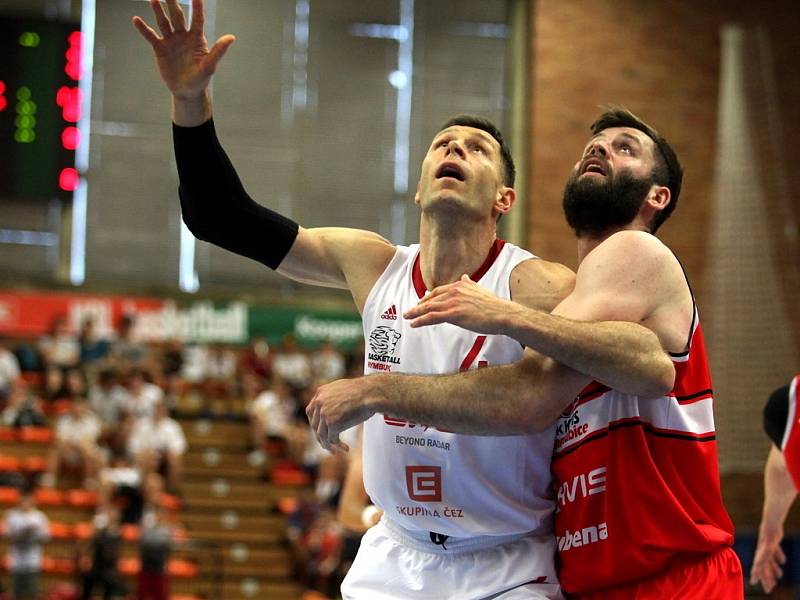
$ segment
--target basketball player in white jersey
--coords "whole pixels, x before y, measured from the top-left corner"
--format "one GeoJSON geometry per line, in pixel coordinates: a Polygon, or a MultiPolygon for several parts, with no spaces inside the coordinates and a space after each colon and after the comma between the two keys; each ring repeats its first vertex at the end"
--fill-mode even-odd
{"type": "MultiPolygon", "coordinates": [[[[574,275],[566,268],[537,258],[496,238],[496,220],[511,209],[515,201],[513,160],[498,130],[488,121],[472,117],[454,117],[437,133],[423,161],[415,202],[420,208],[420,244],[398,248],[375,233],[343,228],[306,229],[253,201],[243,189],[214,132],[208,81],[235,37],[224,35],[209,50],[203,32],[203,2],[194,0],[190,25],[176,0],[163,4],[150,0],[160,35],[137,16],[132,23],[153,48],[160,73],[173,96],[173,131],[184,222],[197,237],[259,261],[294,280],[312,284],[349,289],[364,320],[367,343],[367,372],[447,373],[515,361],[523,355],[521,345],[507,337],[475,334],[450,324],[414,331],[402,317],[432,287],[454,282],[465,272],[491,293],[542,311],[551,311],[571,289],[574,275]]],[[[474,438],[420,426],[388,415],[375,415],[365,426],[363,452],[366,489],[385,517],[368,533],[343,587],[344,598],[560,598],[553,565],[552,511],[549,464],[554,434],[553,427],[522,436],[474,438]]],[[[626,371],[643,345],[655,353],[659,346],[628,327],[619,333],[627,342],[598,356],[598,361],[616,361],[626,371]]],[[[640,385],[652,385],[653,370],[642,369],[640,385]]],[[[572,386],[568,374],[559,385],[572,386]]]]}

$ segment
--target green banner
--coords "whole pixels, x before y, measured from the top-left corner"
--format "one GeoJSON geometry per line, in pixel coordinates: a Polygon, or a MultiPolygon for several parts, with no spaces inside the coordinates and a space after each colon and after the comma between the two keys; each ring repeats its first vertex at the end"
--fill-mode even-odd
{"type": "Polygon", "coordinates": [[[363,340],[363,330],[359,315],[355,313],[318,311],[275,307],[250,307],[249,309],[248,322],[249,337],[264,336],[270,344],[277,344],[288,334],[294,335],[300,345],[306,347],[314,347],[325,341],[329,341],[344,349],[351,349],[363,340]]]}

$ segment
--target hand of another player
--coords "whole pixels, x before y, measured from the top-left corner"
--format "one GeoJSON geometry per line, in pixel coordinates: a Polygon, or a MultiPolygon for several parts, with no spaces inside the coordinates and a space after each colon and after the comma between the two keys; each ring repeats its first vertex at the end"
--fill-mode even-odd
{"type": "Polygon", "coordinates": [[[497,297],[474,282],[467,275],[463,275],[459,281],[434,288],[414,307],[405,312],[404,318],[411,320],[411,326],[415,328],[447,322],[478,333],[491,334],[502,334],[510,302],[497,297]]]}
{"type": "Polygon", "coordinates": [[[340,380],[320,386],[315,395],[306,407],[306,413],[312,429],[322,447],[331,452],[348,451],[348,446],[339,439],[340,433],[364,421],[373,415],[375,410],[370,401],[373,393],[370,380],[375,376],[340,380]]]}
{"type": "Polygon", "coordinates": [[[204,21],[203,0],[192,0],[192,12],[191,25],[187,28],[185,16],[177,0],[166,0],[167,12],[159,0],[149,0],[161,36],[138,16],[133,17],[133,25],[153,48],[160,74],[168,88],[176,97],[193,98],[203,95],[220,60],[235,39],[233,35],[225,35],[219,38],[210,51],[203,31],[204,21]]]}
{"type": "Polygon", "coordinates": [[[786,562],[786,557],[780,546],[780,541],[783,535],[779,535],[776,541],[773,535],[770,540],[760,535],[758,542],[750,575],[750,582],[752,586],[760,583],[766,593],[771,593],[783,575],[783,566],[786,562]]]}

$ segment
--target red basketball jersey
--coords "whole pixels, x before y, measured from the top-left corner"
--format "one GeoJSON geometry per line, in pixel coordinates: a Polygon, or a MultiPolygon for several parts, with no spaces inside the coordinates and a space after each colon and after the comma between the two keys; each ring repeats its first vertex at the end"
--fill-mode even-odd
{"type": "Polygon", "coordinates": [[[557,495],[556,534],[561,568],[559,575],[563,588],[570,593],[589,592],[649,577],[680,562],[698,559],[733,543],[733,525],[723,504],[720,487],[713,412],[713,394],[701,328],[695,319],[688,352],[672,357],[676,371],[675,388],[667,395],[653,400],[620,393],[595,382],[586,387],[559,420],[553,464],[557,495]]]}
{"type": "Polygon", "coordinates": [[[797,410],[797,405],[798,385],[800,385],[800,374],[794,378],[790,384],[788,394],[788,412],[785,430],[781,446],[787,467],[787,469],[795,483],[795,487],[800,491],[800,425],[798,422],[800,415],[797,410]]]}

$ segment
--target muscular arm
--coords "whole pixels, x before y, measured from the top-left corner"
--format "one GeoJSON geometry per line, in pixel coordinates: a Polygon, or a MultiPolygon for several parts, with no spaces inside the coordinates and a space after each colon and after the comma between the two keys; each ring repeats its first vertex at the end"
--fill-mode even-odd
{"type": "Polygon", "coordinates": [[[321,440],[336,441],[339,431],[379,412],[459,432],[490,435],[523,433],[548,426],[585,386],[594,379],[625,392],[643,396],[658,396],[672,389],[675,370],[665,349],[684,350],[691,321],[691,299],[680,295],[688,292],[674,257],[656,239],[639,232],[621,232],[596,248],[581,264],[573,291],[549,315],[539,308],[498,299],[466,279],[438,289],[404,316],[415,319],[416,327],[447,321],[481,333],[509,335],[541,352],[532,352],[520,363],[454,375],[425,377],[382,374],[348,382],[336,382],[320,389],[308,412],[321,440]],[[550,359],[543,352],[553,353],[550,359]]]}
{"type": "Polygon", "coordinates": [[[764,501],[756,551],[750,576],[751,585],[759,582],[767,593],[771,592],[783,574],[782,566],[785,564],[786,558],[780,546],[784,533],[783,526],[791,506],[797,496],[797,491],[787,469],[783,455],[778,448],[773,445],[770,449],[764,475],[764,501]]]}

